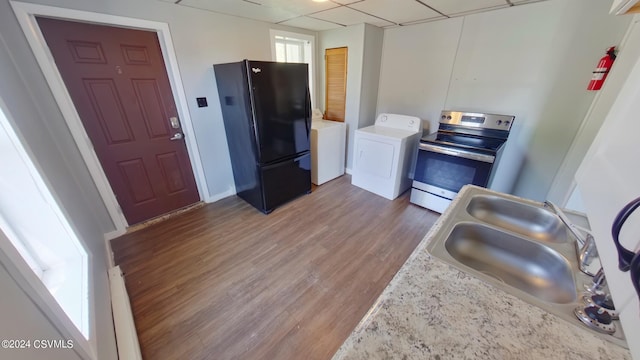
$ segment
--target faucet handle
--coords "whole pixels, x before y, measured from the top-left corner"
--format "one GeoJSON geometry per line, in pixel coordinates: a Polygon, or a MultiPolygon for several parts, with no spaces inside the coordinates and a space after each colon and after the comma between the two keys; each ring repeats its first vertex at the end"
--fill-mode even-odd
{"type": "Polygon", "coordinates": [[[640,299],[640,252],[637,252],[631,262],[630,267],[630,273],[632,282],[638,296],[640,299]]]}
{"type": "Polygon", "coordinates": [[[591,286],[589,286],[585,285],[586,290],[589,292],[594,294],[601,290],[605,286],[606,282],[606,279],[604,271],[602,267],[600,267],[600,268],[593,277],[591,286]]]}
{"type": "Polygon", "coordinates": [[[612,226],[612,235],[614,243],[618,253],[619,265],[619,269],[624,272],[629,271],[631,263],[636,254],[630,250],[621,245],[619,237],[622,227],[631,214],[640,206],[640,197],[633,200],[623,207],[617,215],[612,226]]]}

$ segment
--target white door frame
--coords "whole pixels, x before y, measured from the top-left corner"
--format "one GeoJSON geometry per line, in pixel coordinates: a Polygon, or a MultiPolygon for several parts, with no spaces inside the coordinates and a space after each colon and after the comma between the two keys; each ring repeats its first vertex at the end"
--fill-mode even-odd
{"type": "Polygon", "coordinates": [[[108,238],[114,238],[124,233],[128,225],[94,149],[66,87],[36,20],[37,15],[76,21],[156,32],[158,37],[174,99],[185,136],[187,150],[191,163],[200,199],[204,200],[210,197],[191,119],[169,27],[167,23],[85,11],[14,1],[9,1],[31,48],[76,143],[116,228],[113,232],[104,235],[108,238]]]}

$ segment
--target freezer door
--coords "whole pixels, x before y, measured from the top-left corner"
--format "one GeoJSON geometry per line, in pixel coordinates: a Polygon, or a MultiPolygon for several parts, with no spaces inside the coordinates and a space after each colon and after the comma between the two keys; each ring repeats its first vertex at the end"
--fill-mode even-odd
{"type": "Polygon", "coordinates": [[[247,62],[252,104],[253,118],[259,151],[258,162],[262,164],[268,164],[310,150],[309,134],[311,121],[311,113],[308,86],[308,64],[302,64],[249,61],[247,62]]]}
{"type": "Polygon", "coordinates": [[[306,153],[296,158],[280,162],[267,166],[261,168],[263,192],[265,207],[264,212],[269,213],[276,207],[285,203],[301,195],[311,192],[311,162],[310,153],[306,153]]]}

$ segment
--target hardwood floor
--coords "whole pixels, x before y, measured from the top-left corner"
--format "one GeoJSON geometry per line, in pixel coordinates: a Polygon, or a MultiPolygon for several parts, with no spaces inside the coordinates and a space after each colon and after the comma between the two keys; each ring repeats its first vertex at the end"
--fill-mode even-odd
{"type": "Polygon", "coordinates": [[[151,359],[330,359],[368,310],[437,218],[437,214],[409,203],[409,193],[390,201],[351,185],[349,176],[344,176],[314,189],[312,194],[301,197],[277,209],[269,215],[264,215],[234,196],[182,214],[112,241],[116,262],[122,268],[131,301],[143,357],[151,359]]]}

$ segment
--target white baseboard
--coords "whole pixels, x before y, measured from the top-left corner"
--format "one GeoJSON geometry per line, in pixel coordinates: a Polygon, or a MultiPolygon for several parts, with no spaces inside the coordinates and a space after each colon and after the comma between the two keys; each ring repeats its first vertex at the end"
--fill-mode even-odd
{"type": "Polygon", "coordinates": [[[350,175],[352,175],[352,169],[347,167],[346,169],[345,167],[345,172],[350,175]]]}
{"type": "Polygon", "coordinates": [[[108,267],[110,268],[115,266],[114,256],[110,241],[122,235],[127,231],[123,229],[121,230],[116,230],[105,234],[104,233],[106,254],[108,267]]]}
{"type": "Polygon", "coordinates": [[[211,196],[204,200],[207,203],[212,203],[222,199],[236,194],[236,192],[235,188],[233,188],[221,193],[219,193],[211,196]]]}
{"type": "Polygon", "coordinates": [[[107,260],[108,268],[111,268],[115,266],[115,263],[113,251],[111,246],[110,239],[105,239],[105,247],[107,260]]]}
{"type": "Polygon", "coordinates": [[[106,240],[111,240],[123,235],[126,233],[126,229],[120,229],[122,230],[117,230],[103,234],[106,240]]]}
{"type": "Polygon", "coordinates": [[[109,268],[108,272],[111,292],[111,298],[113,317],[115,329],[119,359],[142,360],[140,348],[129,299],[124,282],[123,275],[119,266],[109,268]]]}

